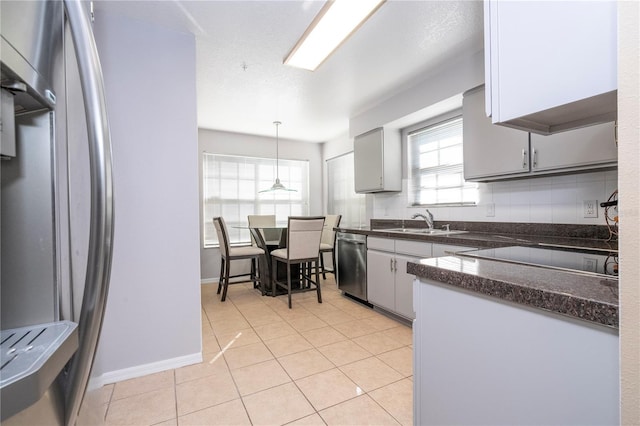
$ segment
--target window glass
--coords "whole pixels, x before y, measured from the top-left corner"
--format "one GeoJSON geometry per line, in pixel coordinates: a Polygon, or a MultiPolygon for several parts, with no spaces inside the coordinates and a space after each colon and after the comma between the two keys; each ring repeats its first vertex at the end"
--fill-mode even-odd
{"type": "Polygon", "coordinates": [[[296,189],[298,192],[280,191],[259,193],[273,185],[276,175],[276,159],[233,156],[203,153],[203,199],[204,243],[205,247],[217,246],[218,240],[212,218],[218,216],[223,217],[226,222],[231,244],[250,244],[249,230],[234,228],[247,226],[247,216],[255,214],[275,214],[278,221],[285,226],[288,216],[308,215],[309,185],[309,172],[308,161],[288,160],[279,159],[278,163],[280,180],[288,189],[296,189]]]}
{"type": "Polygon", "coordinates": [[[415,205],[455,205],[476,204],[478,196],[477,183],[464,182],[463,167],[463,139],[462,117],[458,116],[442,121],[428,124],[414,131],[409,132],[407,136],[407,142],[410,154],[411,176],[410,204],[415,205]]]}
{"type": "Polygon", "coordinates": [[[354,156],[352,152],[338,157],[327,160],[328,197],[327,209],[328,214],[342,214],[341,225],[352,227],[358,227],[367,225],[366,220],[365,194],[356,194],[354,184],[354,156]]]}

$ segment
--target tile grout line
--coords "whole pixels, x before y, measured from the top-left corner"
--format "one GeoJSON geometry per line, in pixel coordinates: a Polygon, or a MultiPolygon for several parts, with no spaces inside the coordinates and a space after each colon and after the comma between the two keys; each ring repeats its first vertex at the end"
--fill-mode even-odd
{"type": "MultiPolygon", "coordinates": [[[[335,289],[331,288],[328,293],[325,289],[324,295],[323,305],[329,305],[338,312],[343,313],[352,317],[350,320],[332,324],[325,321],[317,314],[326,312],[321,309],[317,310],[313,309],[308,309],[305,305],[312,300],[316,300],[314,292],[313,297],[301,298],[296,304],[313,318],[320,321],[325,325],[315,328],[300,330],[291,324],[295,322],[296,318],[287,318],[280,315],[281,310],[276,310],[275,306],[281,307],[281,305],[271,303],[267,303],[261,298],[256,297],[256,303],[249,302],[245,304],[245,300],[241,295],[242,303],[237,304],[233,300],[233,293],[228,294],[228,300],[233,306],[233,310],[228,312],[233,316],[238,315],[247,323],[248,327],[256,336],[259,342],[266,348],[272,359],[276,361],[289,379],[288,383],[292,383],[313,409],[313,413],[298,419],[291,420],[289,423],[297,421],[309,416],[315,414],[326,424],[326,422],[319,412],[299,386],[296,380],[301,380],[326,371],[330,371],[334,369],[346,375],[340,368],[363,360],[356,360],[342,366],[339,366],[325,356],[319,349],[340,342],[352,342],[369,354],[365,359],[375,358],[395,372],[400,375],[400,378],[391,382],[368,391],[362,394],[367,396],[388,415],[395,421],[400,422],[393,414],[385,409],[371,394],[371,393],[383,388],[400,382],[413,376],[413,374],[407,376],[402,372],[397,370],[391,365],[382,360],[378,356],[394,351],[406,348],[413,351],[412,345],[405,345],[403,341],[387,336],[402,346],[395,348],[386,350],[377,354],[371,352],[363,346],[354,340],[355,339],[377,333],[383,333],[393,328],[407,325],[399,322],[395,325],[382,329],[372,326],[373,330],[364,334],[353,337],[349,337],[334,326],[348,322],[362,321],[367,319],[388,318],[378,312],[372,311],[373,315],[365,316],[360,312],[357,317],[353,317],[352,313],[345,308],[348,306],[342,303],[334,304],[331,302],[345,300],[333,296],[335,289]],[[330,369],[298,378],[294,380],[291,375],[284,367],[280,359],[303,351],[296,352],[278,357],[268,345],[267,347],[267,341],[289,336],[288,335],[267,339],[257,332],[257,329],[270,323],[262,324],[257,322],[254,316],[247,316],[247,313],[251,311],[246,305],[254,305],[260,309],[268,308],[269,315],[272,313],[295,331],[293,335],[301,337],[303,341],[311,346],[310,350],[314,350],[321,354],[332,366],[330,369]],[[337,342],[328,343],[316,346],[304,333],[311,332],[325,328],[345,338],[337,342]],[[249,321],[249,317],[254,322],[249,321]]],[[[202,297],[201,309],[204,315],[208,329],[201,330],[201,339],[213,337],[218,346],[219,350],[222,350],[220,337],[216,333],[210,314],[216,310],[215,302],[211,303],[204,300],[212,297],[215,299],[217,295],[211,291],[202,297]]],[[[244,412],[250,422],[253,422],[246,407],[244,398],[251,395],[283,385],[272,386],[246,395],[241,395],[239,387],[226,358],[223,356],[226,368],[233,382],[240,401],[243,405],[244,412]]],[[[177,382],[177,372],[174,368],[172,372],[176,422],[178,423],[177,382]]],[[[115,391],[115,383],[110,394],[105,413],[105,421],[109,412],[115,391]]],[[[353,399],[357,398],[362,395],[357,395],[337,403],[323,408],[323,410],[342,404],[353,399]]],[[[226,313],[223,312],[217,320],[221,319],[224,320],[226,313]]],[[[206,407],[187,414],[190,414],[210,408],[206,407]]],[[[214,407],[231,401],[227,401],[210,407],[214,407]]],[[[245,286],[244,286],[246,290],[252,290],[245,286]]],[[[272,361],[267,359],[265,362],[272,361]]],[[[352,381],[350,377],[346,376],[350,380],[352,381]]],[[[356,307],[355,302],[352,302],[356,307]]],[[[256,363],[248,365],[255,365],[256,363]]]]}
{"type": "MultiPolygon", "coordinates": [[[[290,381],[296,388],[309,404],[317,415],[322,419],[323,423],[327,424],[320,415],[318,411],[305,394],[304,394],[290,374],[282,364],[277,356],[273,352],[266,344],[266,340],[256,331],[254,326],[249,322],[250,325],[255,334],[257,335],[261,342],[267,349],[273,358],[278,364],[286,374],[290,381]]],[[[275,388],[283,385],[277,385],[244,396],[240,395],[244,405],[244,397],[258,393],[266,390],[275,388]]],[[[286,423],[287,424],[295,422],[311,415],[311,414],[295,419],[294,419],[286,423]]],[[[297,329],[295,329],[296,333],[302,337],[306,341],[313,346],[297,329]]],[[[274,313],[290,326],[290,324],[276,312],[274,310],[274,313]]],[[[273,310],[269,305],[269,307],[273,312],[273,310]]]]}
{"type": "MultiPolygon", "coordinates": [[[[267,349],[273,358],[278,364],[282,369],[290,380],[290,381],[296,388],[309,404],[312,409],[314,409],[314,414],[319,415],[318,416],[326,426],[326,422],[320,413],[299,386],[295,379],[289,373],[281,362],[280,359],[281,357],[276,356],[270,348],[266,344],[266,340],[256,331],[255,326],[252,325],[244,315],[240,312],[245,320],[247,320],[253,331],[258,337],[261,341],[261,342],[267,349]]],[[[294,328],[296,334],[303,338],[305,341],[311,345],[313,350],[315,350],[319,352],[317,347],[310,341],[304,336],[300,330],[294,328]]],[[[247,395],[239,395],[242,401],[244,406],[244,397],[262,392],[266,390],[275,388],[283,385],[275,385],[277,386],[272,386],[266,389],[263,389],[247,395]]],[[[292,421],[287,423],[288,424],[300,420],[313,414],[309,414],[309,415],[301,417],[297,419],[293,419],[292,421]]],[[[286,319],[281,317],[278,313],[274,311],[275,314],[282,319],[285,323],[290,324],[286,319]]],[[[321,371],[320,373],[316,373],[306,376],[298,378],[298,380],[304,378],[313,376],[313,375],[322,373],[321,371]]],[[[327,359],[333,366],[334,369],[338,369],[338,366],[331,361],[327,359]]],[[[342,335],[339,331],[336,330],[327,323],[327,327],[330,327],[342,335]]],[[[319,319],[313,312],[309,311],[310,314],[319,319]]],[[[283,357],[288,356],[297,353],[301,352],[296,352],[292,354],[283,355],[283,357]]],[[[304,306],[301,307],[308,311],[304,306]]],[[[314,329],[306,330],[307,331],[311,331],[314,329]]],[[[238,307],[234,304],[239,311],[238,307]]],[[[287,337],[286,335],[281,337],[287,337]]],[[[323,357],[325,355],[321,354],[323,357]]],[[[346,402],[343,401],[339,403],[346,402]]],[[[329,408],[328,406],[324,408],[329,408]]],[[[349,400],[353,398],[347,399],[349,400]]],[[[270,340],[276,340],[275,339],[270,340]]]]}

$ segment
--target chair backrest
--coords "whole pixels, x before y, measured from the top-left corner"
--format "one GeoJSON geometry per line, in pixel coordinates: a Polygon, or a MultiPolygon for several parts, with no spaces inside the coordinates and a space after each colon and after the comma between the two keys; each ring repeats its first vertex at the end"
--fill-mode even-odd
{"type": "Polygon", "coordinates": [[[288,217],[287,244],[287,252],[289,260],[306,259],[318,258],[319,254],[320,243],[325,217],[320,216],[316,217],[288,217]]]}
{"type": "Polygon", "coordinates": [[[341,220],[341,215],[326,215],[321,239],[321,243],[325,244],[334,245],[336,232],[332,229],[338,226],[341,220]]]}
{"type": "MultiPolygon", "coordinates": [[[[276,215],[248,215],[248,223],[249,227],[263,228],[276,227],[276,215]]],[[[253,246],[256,246],[257,244],[255,240],[251,234],[251,241],[253,246]]],[[[266,239],[264,230],[260,228],[260,232],[263,238],[266,239]]]]}
{"type": "Polygon", "coordinates": [[[248,223],[250,227],[276,227],[276,215],[248,215],[248,223]]]}
{"type": "Polygon", "coordinates": [[[229,243],[227,230],[226,225],[222,217],[214,217],[213,220],[215,228],[217,233],[220,249],[221,255],[225,257],[228,255],[229,249],[229,243]]]}

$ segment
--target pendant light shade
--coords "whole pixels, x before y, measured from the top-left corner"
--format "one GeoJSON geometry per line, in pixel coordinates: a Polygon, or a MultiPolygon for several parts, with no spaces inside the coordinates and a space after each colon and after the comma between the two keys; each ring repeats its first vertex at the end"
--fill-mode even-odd
{"type": "Polygon", "coordinates": [[[273,123],[276,127],[276,178],[274,184],[268,189],[262,190],[258,192],[261,193],[277,191],[285,191],[296,192],[296,189],[289,189],[284,186],[280,181],[279,176],[279,127],[282,123],[279,121],[274,121],[273,123]]]}

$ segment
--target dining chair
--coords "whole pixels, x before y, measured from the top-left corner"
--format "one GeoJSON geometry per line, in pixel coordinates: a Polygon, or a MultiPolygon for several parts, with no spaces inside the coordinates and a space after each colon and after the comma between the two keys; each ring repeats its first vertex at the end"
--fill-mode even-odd
{"type": "Polygon", "coordinates": [[[322,233],[320,245],[319,264],[323,279],[326,279],[326,272],[329,271],[325,268],[324,259],[324,253],[331,253],[332,268],[331,272],[335,274],[335,252],[336,232],[334,231],[334,227],[338,227],[341,220],[341,215],[326,215],[322,233]]]}
{"type": "Polygon", "coordinates": [[[249,259],[254,260],[264,256],[264,250],[260,248],[251,246],[234,247],[230,247],[226,225],[222,217],[214,217],[213,220],[218,237],[221,256],[221,267],[219,283],[217,293],[219,295],[222,289],[221,302],[225,301],[230,278],[249,276],[252,282],[260,284],[262,295],[266,292],[259,276],[253,276],[249,273],[230,275],[231,262],[234,260],[249,259]]]}
{"type": "MultiPolygon", "coordinates": [[[[276,215],[248,215],[248,226],[251,228],[267,228],[276,226],[276,215]]],[[[258,259],[251,259],[251,274],[252,280],[258,279],[259,271],[258,259]]],[[[254,238],[252,234],[251,237],[252,247],[259,247],[258,243],[257,243],[254,238]]],[[[260,229],[260,233],[262,236],[262,238],[266,240],[270,235],[265,235],[264,229],[260,229]]],[[[256,284],[256,281],[254,281],[254,288],[256,284]]],[[[266,234],[269,234],[268,230],[266,234]]]]}
{"type": "Polygon", "coordinates": [[[321,216],[314,217],[288,217],[286,248],[277,249],[271,252],[272,266],[272,291],[275,296],[277,287],[287,288],[288,306],[292,309],[292,293],[316,290],[318,303],[322,303],[318,264],[320,243],[325,218],[321,216]],[[277,268],[278,262],[286,264],[287,274],[287,279],[286,283],[278,280],[277,268]],[[292,290],[292,268],[295,264],[300,268],[295,281],[297,288],[292,290]],[[315,268],[315,282],[312,278],[311,274],[315,268]]]}

